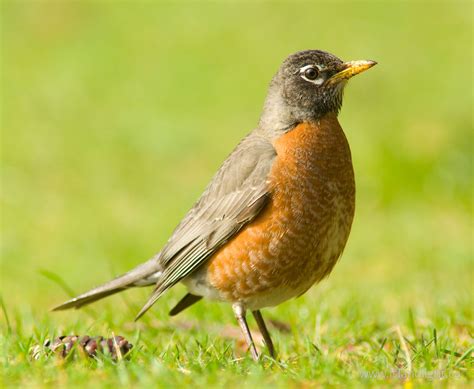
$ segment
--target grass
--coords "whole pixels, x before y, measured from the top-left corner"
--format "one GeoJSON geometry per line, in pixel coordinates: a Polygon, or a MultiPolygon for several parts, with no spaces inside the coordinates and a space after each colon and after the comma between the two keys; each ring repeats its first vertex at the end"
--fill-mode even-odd
{"type": "Polygon", "coordinates": [[[195,386],[290,387],[386,385],[467,386],[472,383],[473,231],[472,86],[472,4],[467,2],[425,3],[240,3],[24,2],[2,2],[1,137],[1,272],[0,355],[2,387],[78,386],[113,387],[120,385],[167,387],[195,386]],[[340,120],[351,144],[358,188],[356,217],[347,249],[330,277],[305,295],[262,313],[281,325],[270,327],[280,356],[276,362],[266,357],[256,365],[241,347],[230,306],[203,301],[174,319],[166,314],[184,293],[182,285],[166,294],[139,323],[131,322],[150,290],[134,290],[79,311],[50,314],[49,308],[69,297],[126,270],[156,253],[233,146],[255,125],[271,74],[287,54],[305,48],[324,48],[346,59],[373,58],[380,64],[348,85],[340,120]],[[135,345],[128,360],[115,362],[109,358],[60,360],[48,357],[32,362],[28,349],[48,338],[71,333],[83,335],[123,335],[135,345]]]}

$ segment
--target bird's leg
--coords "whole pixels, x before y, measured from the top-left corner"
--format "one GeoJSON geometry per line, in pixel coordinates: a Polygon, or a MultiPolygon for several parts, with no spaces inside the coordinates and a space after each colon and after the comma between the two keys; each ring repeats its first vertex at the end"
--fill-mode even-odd
{"type": "Polygon", "coordinates": [[[271,339],[270,334],[266,326],[262,315],[260,311],[258,310],[254,310],[256,311],[252,311],[252,313],[256,321],[265,343],[269,351],[271,357],[275,359],[275,351],[273,343],[271,339]]]}
{"type": "Polygon", "coordinates": [[[251,352],[253,358],[256,362],[259,358],[259,356],[257,351],[250,331],[246,320],[245,313],[245,309],[242,304],[236,303],[232,305],[235,316],[243,333],[246,342],[251,352]]]}

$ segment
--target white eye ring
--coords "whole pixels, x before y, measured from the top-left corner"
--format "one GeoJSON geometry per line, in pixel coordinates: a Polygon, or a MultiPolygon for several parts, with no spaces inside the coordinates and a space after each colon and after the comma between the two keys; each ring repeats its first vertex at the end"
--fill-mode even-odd
{"type": "Polygon", "coordinates": [[[322,68],[316,65],[307,65],[299,69],[299,71],[300,75],[303,79],[316,85],[320,85],[324,82],[324,78],[320,75],[321,69],[322,68]],[[308,70],[315,70],[316,72],[316,78],[309,78],[308,75],[308,70]]]}

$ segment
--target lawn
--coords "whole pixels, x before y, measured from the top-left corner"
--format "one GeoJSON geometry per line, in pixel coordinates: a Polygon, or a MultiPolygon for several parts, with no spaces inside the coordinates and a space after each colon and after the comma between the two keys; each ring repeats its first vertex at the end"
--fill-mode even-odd
{"type": "Polygon", "coordinates": [[[2,387],[115,387],[122,385],[165,387],[197,386],[297,388],[332,385],[469,386],[473,378],[473,228],[472,3],[468,2],[227,3],[89,2],[2,1],[1,20],[1,262],[0,363],[2,387]],[[245,351],[230,306],[203,301],[173,319],[166,314],[186,291],[181,285],[166,294],[140,322],[132,321],[151,290],[133,290],[110,298],[82,310],[53,313],[48,309],[70,297],[125,271],[158,252],[177,223],[194,202],[227,154],[256,124],[270,78],[287,54],[306,48],[321,48],[346,59],[374,59],[380,64],[349,83],[340,120],[351,145],[357,184],[356,216],[347,248],[330,277],[301,297],[264,312],[278,350],[277,361],[265,356],[256,364],[245,351]],[[125,336],[134,346],[127,359],[116,361],[104,354],[96,359],[73,357],[63,360],[50,355],[32,361],[29,348],[64,334],[125,336]]]}

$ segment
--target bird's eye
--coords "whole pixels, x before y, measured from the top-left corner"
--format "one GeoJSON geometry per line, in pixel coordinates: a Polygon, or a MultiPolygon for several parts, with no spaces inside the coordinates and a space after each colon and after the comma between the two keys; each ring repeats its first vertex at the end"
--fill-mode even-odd
{"type": "Polygon", "coordinates": [[[318,77],[319,73],[319,72],[316,68],[312,67],[308,67],[304,72],[304,76],[309,80],[314,80],[318,77]]]}

